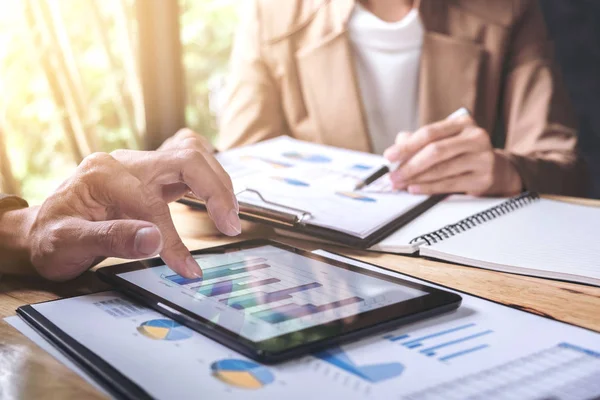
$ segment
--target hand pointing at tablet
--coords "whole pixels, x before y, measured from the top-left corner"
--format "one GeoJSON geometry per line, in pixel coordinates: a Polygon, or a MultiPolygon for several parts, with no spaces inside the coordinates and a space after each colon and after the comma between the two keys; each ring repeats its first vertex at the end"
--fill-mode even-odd
{"type": "Polygon", "coordinates": [[[41,276],[55,280],[66,280],[79,275],[103,257],[144,258],[159,254],[167,264],[178,273],[187,277],[201,276],[201,271],[182,242],[174,227],[167,204],[190,190],[197,196],[205,200],[210,215],[219,230],[231,237],[241,232],[237,203],[229,177],[214,158],[201,144],[192,140],[189,132],[184,132],[159,150],[150,152],[121,150],[109,154],[97,153],[86,157],[71,176],[40,206],[5,212],[0,215],[2,224],[11,224],[15,230],[12,235],[2,232],[9,239],[0,248],[0,252],[7,255],[3,267],[4,272],[23,272],[5,270],[12,259],[14,265],[30,264],[41,276]]]}
{"type": "Polygon", "coordinates": [[[467,115],[454,118],[449,118],[433,124],[425,126],[413,133],[403,132],[397,135],[395,144],[385,151],[384,155],[391,163],[400,163],[400,167],[390,175],[395,188],[418,194],[464,193],[474,195],[511,195],[519,193],[522,188],[522,181],[515,167],[501,151],[495,150],[492,146],[489,134],[483,129],[477,126],[474,120],[467,115]]]}

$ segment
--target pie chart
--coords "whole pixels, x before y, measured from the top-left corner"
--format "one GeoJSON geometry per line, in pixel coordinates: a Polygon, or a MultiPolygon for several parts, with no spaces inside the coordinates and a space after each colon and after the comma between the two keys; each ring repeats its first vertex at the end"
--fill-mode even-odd
{"type": "Polygon", "coordinates": [[[274,378],[273,374],[265,367],[261,365],[251,361],[235,359],[225,359],[214,362],[211,366],[212,375],[216,378],[229,385],[245,389],[259,389],[273,382],[274,378]]]}
{"type": "Polygon", "coordinates": [[[176,341],[190,338],[193,334],[191,330],[172,320],[166,319],[155,319],[144,322],[137,327],[138,332],[147,337],[156,340],[176,341]]]}

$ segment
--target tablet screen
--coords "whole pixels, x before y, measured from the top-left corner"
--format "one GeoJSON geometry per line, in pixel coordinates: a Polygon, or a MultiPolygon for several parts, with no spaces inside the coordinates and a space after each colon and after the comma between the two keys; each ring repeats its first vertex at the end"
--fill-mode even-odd
{"type": "Polygon", "coordinates": [[[350,321],[359,314],[427,295],[424,291],[301,255],[275,246],[266,245],[247,249],[223,253],[195,255],[195,259],[203,270],[203,278],[188,279],[176,274],[165,265],[116,274],[121,278],[253,342],[258,342],[340,319],[350,321]]]}

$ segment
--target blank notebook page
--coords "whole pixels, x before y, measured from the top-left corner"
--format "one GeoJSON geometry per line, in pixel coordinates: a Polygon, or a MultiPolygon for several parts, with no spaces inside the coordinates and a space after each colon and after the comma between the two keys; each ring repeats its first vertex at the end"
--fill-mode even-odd
{"type": "Polygon", "coordinates": [[[600,208],[589,207],[542,199],[516,210],[431,246],[424,246],[420,249],[422,255],[449,260],[474,266],[529,275],[584,282],[600,286],[600,208]]]}
{"type": "Polygon", "coordinates": [[[391,235],[370,249],[376,251],[393,252],[409,245],[412,239],[442,228],[449,224],[455,223],[474,214],[495,206],[507,200],[507,198],[479,198],[463,195],[453,195],[437,204],[426,212],[407,224],[391,235]]]}

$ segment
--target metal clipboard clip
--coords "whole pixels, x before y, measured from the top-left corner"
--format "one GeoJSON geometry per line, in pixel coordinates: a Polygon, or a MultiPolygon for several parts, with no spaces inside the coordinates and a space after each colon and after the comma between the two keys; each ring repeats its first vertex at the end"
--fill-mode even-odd
{"type": "Polygon", "coordinates": [[[268,200],[257,190],[249,188],[246,188],[236,193],[236,197],[244,192],[255,194],[264,204],[279,208],[278,209],[274,209],[258,205],[241,202],[240,205],[240,212],[261,220],[267,220],[278,223],[282,223],[290,226],[294,226],[297,224],[302,224],[308,219],[312,218],[313,216],[310,212],[268,200]],[[279,210],[281,209],[285,209],[287,211],[279,210]]]}

